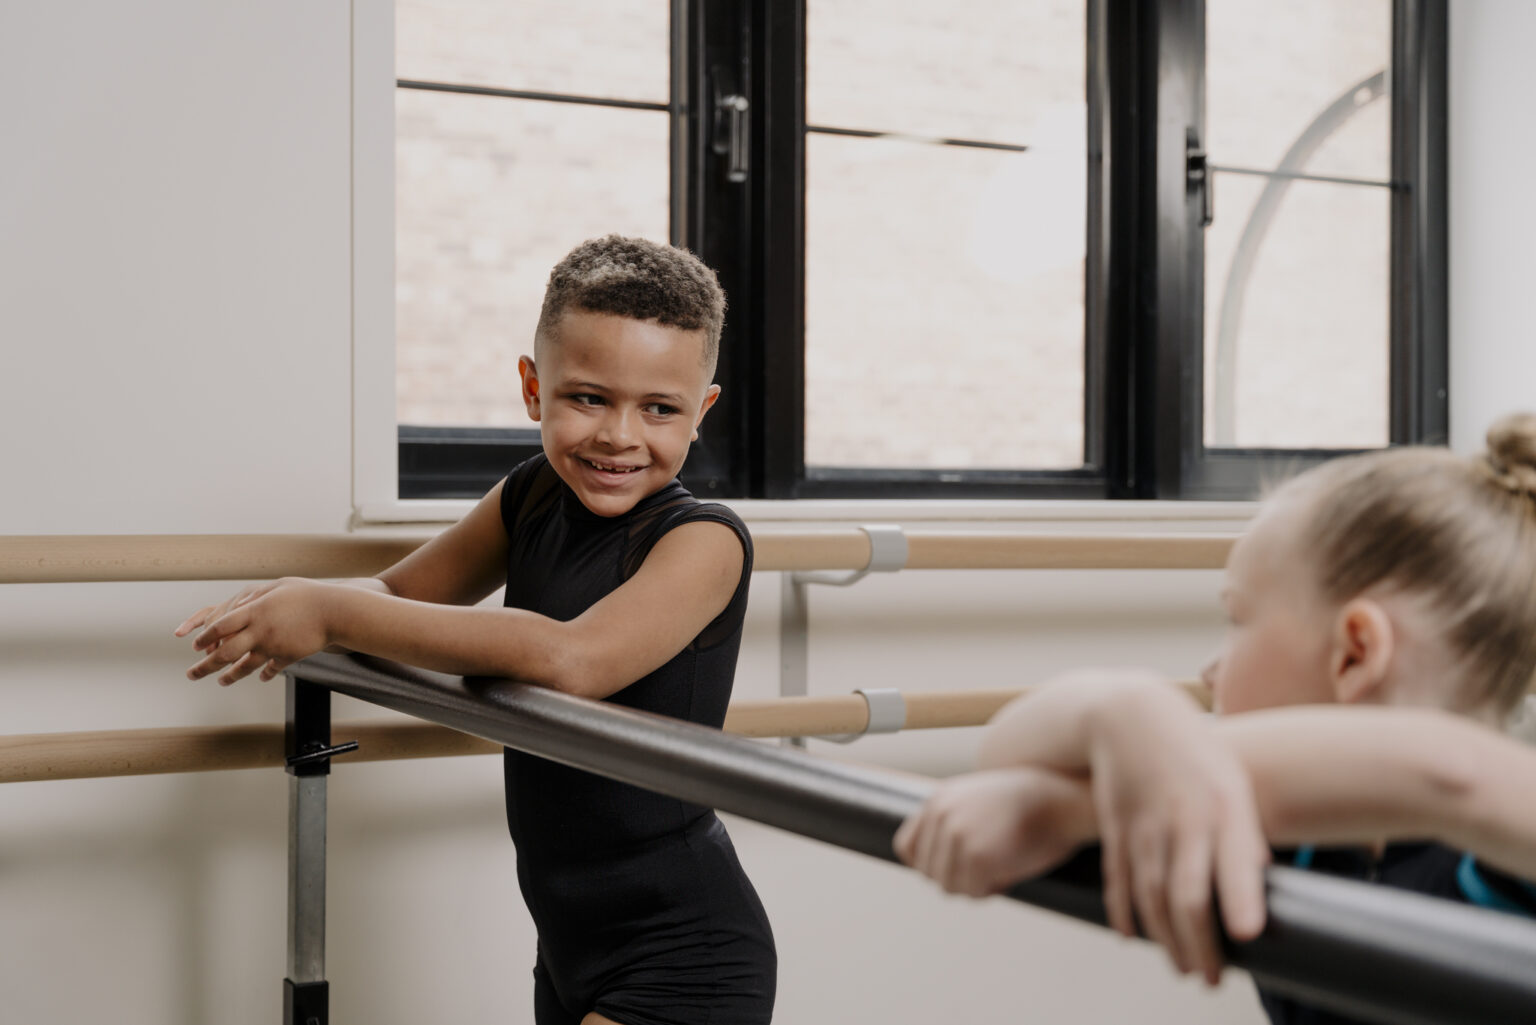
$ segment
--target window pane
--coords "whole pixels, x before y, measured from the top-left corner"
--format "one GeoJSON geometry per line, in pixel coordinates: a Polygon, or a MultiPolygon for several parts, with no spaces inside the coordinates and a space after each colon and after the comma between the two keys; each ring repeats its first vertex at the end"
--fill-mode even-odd
{"type": "Polygon", "coordinates": [[[950,468],[1059,468],[1083,465],[1085,153],[1081,120],[1053,146],[1015,153],[814,135],[807,144],[806,329],[806,463],[815,466],[950,468]]]}
{"type": "Polygon", "coordinates": [[[1291,168],[1314,174],[1387,180],[1390,174],[1390,60],[1392,36],[1392,0],[1290,0],[1280,5],[1268,0],[1207,0],[1207,148],[1215,164],[1267,170],[1276,169],[1295,146],[1305,165],[1291,168]]]}
{"type": "Polygon", "coordinates": [[[397,78],[667,103],[670,92],[668,4],[659,0],[584,0],[580,3],[556,0],[396,0],[397,78]]]}
{"type": "Polygon", "coordinates": [[[1215,182],[1216,218],[1206,235],[1205,330],[1206,398],[1205,441],[1212,446],[1303,448],[1373,447],[1387,444],[1389,425],[1389,189],[1381,187],[1284,180],[1217,173],[1215,182]],[[1269,200],[1253,214],[1268,187],[1269,200]]]}
{"type": "Polygon", "coordinates": [[[905,139],[865,139],[810,133],[806,153],[806,464],[855,468],[1048,469],[1081,467],[1084,456],[1084,262],[1086,227],[1086,32],[1083,0],[1022,4],[1007,0],[963,0],[945,5],[916,0],[824,0],[807,4],[807,107],[810,124],[1024,145],[1026,153],[940,145],[905,139]]]}
{"type": "Polygon", "coordinates": [[[1083,0],[1049,0],[1025,4],[1012,0],[836,0],[810,0],[807,5],[807,117],[809,124],[1023,144],[1043,112],[1083,104],[1085,69],[1085,10],[1083,0]]]}
{"type": "Polygon", "coordinates": [[[530,351],[544,286],[551,267],[582,239],[612,232],[668,241],[669,123],[663,113],[406,90],[397,90],[397,413],[402,425],[525,426],[529,424],[519,398],[516,358],[530,351]]]}

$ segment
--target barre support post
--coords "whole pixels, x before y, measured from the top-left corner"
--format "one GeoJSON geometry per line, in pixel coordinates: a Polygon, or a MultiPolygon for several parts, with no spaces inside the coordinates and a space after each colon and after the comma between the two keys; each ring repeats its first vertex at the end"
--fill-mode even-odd
{"type": "Polygon", "coordinates": [[[325,978],[325,912],[327,787],[330,744],[330,690],[289,676],[287,680],[287,712],[285,746],[289,778],[288,931],[287,975],[284,981],[284,1025],[328,1025],[328,984],[325,978]]]}

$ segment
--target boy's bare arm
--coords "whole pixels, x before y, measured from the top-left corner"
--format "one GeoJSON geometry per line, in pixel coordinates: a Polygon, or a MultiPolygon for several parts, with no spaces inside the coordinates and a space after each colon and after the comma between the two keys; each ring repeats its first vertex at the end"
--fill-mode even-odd
{"type": "MultiPolygon", "coordinates": [[[[377,576],[334,581],[335,585],[401,596],[423,601],[453,604],[475,604],[505,582],[507,540],[500,516],[500,499],[505,480],[497,484],[465,517],[377,576]]],[[[209,605],[193,613],[174,630],[174,636],[181,637],[212,624],[231,611],[267,594],[287,581],[270,581],[247,586],[221,603],[209,605]]]]}
{"type": "Polygon", "coordinates": [[[418,601],[452,605],[473,605],[484,598],[506,582],[508,539],[501,515],[501,495],[506,482],[504,478],[492,488],[467,515],[376,577],[393,595],[418,601]]]}
{"type": "Polygon", "coordinates": [[[354,588],[299,580],[283,581],[276,589],[228,613],[197,637],[197,646],[208,655],[188,673],[193,679],[219,672],[226,684],[261,668],[266,677],[292,661],[332,644],[443,672],[510,677],[589,697],[605,697],[656,669],[684,648],[729,603],[742,574],[744,552],[734,531],[719,523],[692,523],[675,529],[658,542],[635,576],[574,620],[561,622],[526,610],[445,605],[354,588]]]}

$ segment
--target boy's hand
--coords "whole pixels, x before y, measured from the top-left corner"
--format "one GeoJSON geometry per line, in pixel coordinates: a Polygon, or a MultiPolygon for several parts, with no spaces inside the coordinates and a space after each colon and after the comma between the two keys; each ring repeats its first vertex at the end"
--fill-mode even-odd
{"type": "Polygon", "coordinates": [[[1165,947],[1179,972],[1200,971],[1210,985],[1218,982],[1223,963],[1212,916],[1213,883],[1228,935],[1237,940],[1253,939],[1263,929],[1265,914],[1263,870],[1270,856],[1246,770],[1191,702],[1171,690],[1144,688],[1121,696],[1097,712],[1090,742],[1092,787],[1103,847],[1104,898],[1110,925],[1125,935],[1135,935],[1137,920],[1147,936],[1165,947]]]}
{"type": "Polygon", "coordinates": [[[896,831],[893,847],[902,861],[937,881],[946,891],[980,897],[1001,892],[1017,881],[1040,874],[1058,864],[1090,838],[1075,825],[1091,817],[1087,784],[1045,770],[1030,768],[1008,768],[971,773],[942,782],[923,806],[896,831]]]}
{"type": "Polygon", "coordinates": [[[302,578],[288,578],[247,588],[223,604],[202,609],[176,628],[177,637],[202,628],[194,640],[194,649],[207,654],[187,672],[189,679],[195,680],[223,670],[218,682],[227,686],[259,669],[261,679],[270,680],[293,662],[325,649],[330,644],[327,597],[335,586],[302,578]]]}
{"type": "Polygon", "coordinates": [[[210,624],[227,612],[272,588],[276,581],[248,586],[221,603],[204,607],[187,618],[172,632],[175,637],[182,637],[195,630],[210,624]]]}

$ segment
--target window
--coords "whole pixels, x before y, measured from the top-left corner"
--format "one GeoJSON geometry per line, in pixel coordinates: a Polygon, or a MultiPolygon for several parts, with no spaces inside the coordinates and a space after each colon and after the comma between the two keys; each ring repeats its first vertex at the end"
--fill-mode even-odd
{"type": "Polygon", "coordinates": [[[516,356],[527,350],[547,269],[579,239],[613,230],[687,244],[719,271],[731,303],[718,378],[725,389],[684,472],[694,491],[717,497],[1249,497],[1264,477],[1348,450],[1445,437],[1445,0],[1301,0],[1280,10],[1259,0],[965,0],[943,5],[911,0],[678,0],[665,4],[397,0],[397,401],[401,497],[477,496],[538,444],[517,400],[516,356]]]}

